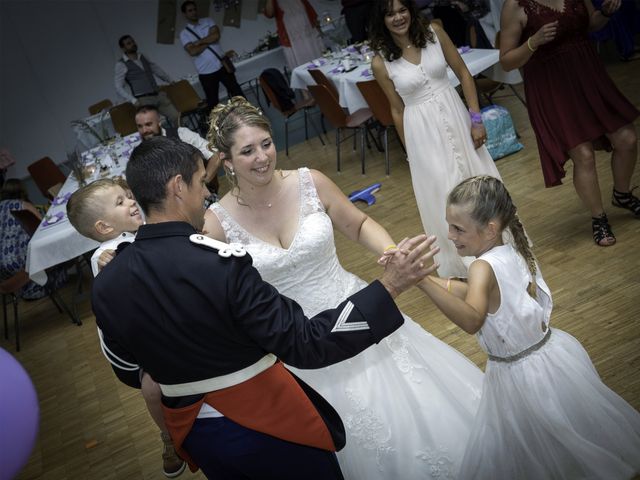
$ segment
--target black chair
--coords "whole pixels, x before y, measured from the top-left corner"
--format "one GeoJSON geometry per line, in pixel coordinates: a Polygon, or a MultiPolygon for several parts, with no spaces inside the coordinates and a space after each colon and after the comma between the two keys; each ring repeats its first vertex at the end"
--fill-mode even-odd
{"type": "MultiPolygon", "coordinates": [[[[14,315],[14,325],[16,340],[16,351],[20,351],[20,328],[18,312],[18,295],[21,289],[30,281],[27,273],[23,269],[7,279],[0,283],[0,293],[2,297],[4,321],[4,336],[8,339],[7,316],[7,300],[10,300],[13,305],[14,315]]],[[[57,291],[54,285],[45,285],[45,291],[60,313],[66,313],[74,324],[79,326],[83,324],[78,316],[64,301],[57,291]]],[[[36,215],[30,210],[22,209],[24,210],[12,210],[11,213],[30,237],[33,236],[39,225],[40,221],[36,215]]],[[[78,291],[82,290],[81,284],[82,284],[81,258],[72,260],[54,268],[68,268],[75,265],[78,278],[78,291]]]]}
{"type": "MultiPolygon", "coordinates": [[[[288,150],[289,143],[288,134],[289,119],[302,110],[304,116],[305,140],[308,140],[308,121],[307,119],[308,111],[316,106],[316,102],[313,98],[305,99],[297,102],[291,101],[285,104],[276,92],[276,88],[269,82],[270,72],[276,69],[267,69],[259,76],[259,82],[267,99],[284,117],[285,131],[285,151],[287,156],[289,155],[288,150]]],[[[325,143],[321,134],[318,130],[313,122],[311,122],[323,146],[325,143]]]]}

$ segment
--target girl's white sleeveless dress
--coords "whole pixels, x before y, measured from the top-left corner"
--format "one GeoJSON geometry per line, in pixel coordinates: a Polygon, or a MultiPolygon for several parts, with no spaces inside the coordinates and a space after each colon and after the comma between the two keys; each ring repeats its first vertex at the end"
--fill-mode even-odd
{"type": "MultiPolygon", "coordinates": [[[[337,454],[346,480],[388,480],[447,479],[456,478],[479,400],[483,374],[474,364],[456,350],[434,337],[405,315],[405,324],[390,336],[351,359],[320,370],[292,370],[320,393],[336,408],[346,426],[347,442],[345,449],[337,454]]],[[[300,209],[298,230],[290,247],[285,249],[266,243],[248,232],[233,219],[223,207],[215,203],[210,207],[217,215],[225,231],[227,241],[243,244],[251,255],[255,266],[265,280],[273,285],[283,294],[297,301],[308,316],[336,306],[347,297],[365,286],[365,282],[342,268],[336,254],[332,224],[318,196],[309,169],[299,169],[300,209]]]]}
{"type": "Polygon", "coordinates": [[[402,58],[385,63],[389,76],[405,105],[403,120],[405,145],[410,166],[413,187],[423,226],[426,232],[437,236],[440,252],[436,257],[439,266],[438,272],[440,276],[453,276],[466,277],[468,265],[473,259],[460,257],[452,243],[447,240],[448,225],[445,219],[446,196],[458,183],[467,178],[478,175],[489,175],[500,178],[498,171],[486,147],[482,146],[476,150],[471,137],[471,123],[469,114],[460,97],[449,81],[447,73],[447,64],[441,46],[434,32],[435,43],[429,43],[421,52],[420,64],[416,65],[402,58]]]}
{"type": "Polygon", "coordinates": [[[489,263],[494,272],[500,290],[501,304],[495,314],[489,314],[477,336],[480,345],[489,355],[484,382],[482,399],[464,458],[460,479],[496,480],[507,479],[530,480],[551,479],[627,479],[640,470],[640,414],[601,381],[586,351],[576,339],[564,331],[548,328],[552,307],[551,293],[539,272],[536,279],[537,300],[526,292],[531,276],[524,260],[510,244],[492,248],[479,258],[489,263]]]}

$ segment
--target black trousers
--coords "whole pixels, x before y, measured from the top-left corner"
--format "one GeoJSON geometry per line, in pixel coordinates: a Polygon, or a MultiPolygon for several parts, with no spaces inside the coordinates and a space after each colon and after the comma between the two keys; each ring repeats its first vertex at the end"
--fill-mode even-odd
{"type": "Polygon", "coordinates": [[[230,99],[232,96],[245,96],[236,79],[234,74],[228,74],[223,66],[217,71],[212,73],[199,75],[199,79],[205,93],[207,102],[209,109],[214,108],[219,102],[219,84],[222,83],[227,90],[230,99]]]}
{"type": "Polygon", "coordinates": [[[182,446],[200,468],[207,478],[223,480],[344,480],[335,453],[282,440],[244,427],[225,417],[197,419],[185,440],[182,446]]]}
{"type": "Polygon", "coordinates": [[[368,31],[370,11],[373,7],[373,2],[366,2],[361,4],[350,7],[344,7],[343,10],[348,29],[351,34],[351,43],[361,42],[368,39],[368,31]]]}

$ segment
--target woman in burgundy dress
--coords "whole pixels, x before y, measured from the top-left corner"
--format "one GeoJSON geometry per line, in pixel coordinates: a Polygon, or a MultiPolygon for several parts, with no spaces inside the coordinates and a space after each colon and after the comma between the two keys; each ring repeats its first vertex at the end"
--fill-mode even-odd
{"type": "Polygon", "coordinates": [[[595,163],[594,149],[611,147],[613,180],[612,205],[630,210],[636,217],[640,219],[640,200],[630,192],[630,183],[637,157],[637,137],[633,122],[640,113],[620,92],[607,74],[603,64],[588,39],[588,33],[602,28],[620,5],[620,0],[604,0],[600,9],[596,11],[589,0],[511,0],[505,0],[501,19],[501,63],[505,71],[523,67],[525,91],[530,120],[536,136],[546,187],[559,185],[565,174],[564,163],[570,158],[573,162],[573,183],[579,197],[591,213],[594,242],[598,245],[607,246],[615,244],[615,238],[604,211],[595,163]]]}

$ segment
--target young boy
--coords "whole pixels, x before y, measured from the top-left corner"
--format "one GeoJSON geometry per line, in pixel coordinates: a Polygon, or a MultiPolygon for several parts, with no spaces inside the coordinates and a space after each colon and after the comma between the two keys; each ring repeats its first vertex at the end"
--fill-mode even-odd
{"type": "MultiPolygon", "coordinates": [[[[114,258],[117,246],[124,242],[133,242],[138,227],[144,223],[141,212],[129,188],[123,180],[109,179],[99,179],[77,190],[69,199],[67,205],[67,214],[70,222],[78,232],[87,237],[100,242],[100,246],[93,255],[91,261],[93,273],[96,277],[101,269],[114,258]]],[[[186,464],[175,452],[171,439],[164,423],[161,405],[161,392],[159,386],[148,374],[141,371],[141,392],[151,416],[160,429],[164,445],[163,458],[163,474],[170,478],[177,477],[184,471],[186,464]]]]}

